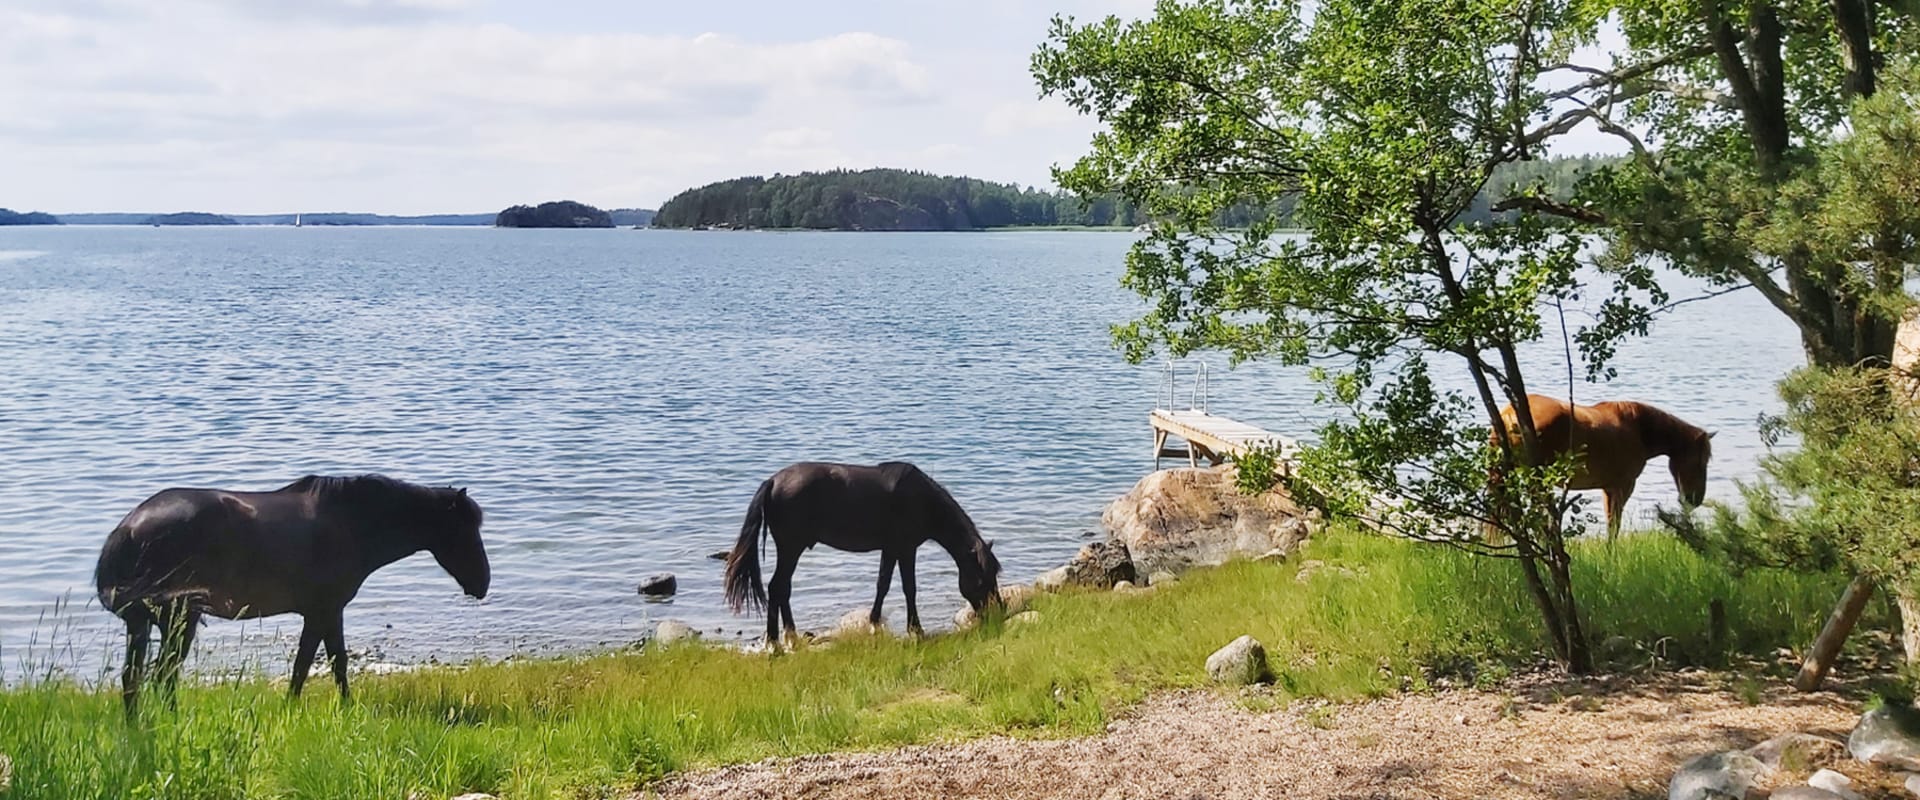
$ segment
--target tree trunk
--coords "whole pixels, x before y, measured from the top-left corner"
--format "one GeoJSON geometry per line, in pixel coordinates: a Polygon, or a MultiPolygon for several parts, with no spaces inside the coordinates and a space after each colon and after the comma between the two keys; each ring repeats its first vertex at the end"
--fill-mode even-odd
{"type": "Polygon", "coordinates": [[[1849,585],[1843,594],[1840,602],[1818,635],[1794,682],[1796,689],[1803,691],[1816,691],[1821,685],[1848,634],[1856,624],[1873,593],[1873,583],[1864,576],[1858,576],[1849,585]]]}
{"type": "Polygon", "coordinates": [[[1920,661],[1920,587],[1916,587],[1912,580],[1900,582],[1894,593],[1899,613],[1901,633],[1901,642],[1906,660],[1910,665],[1920,661]]]}

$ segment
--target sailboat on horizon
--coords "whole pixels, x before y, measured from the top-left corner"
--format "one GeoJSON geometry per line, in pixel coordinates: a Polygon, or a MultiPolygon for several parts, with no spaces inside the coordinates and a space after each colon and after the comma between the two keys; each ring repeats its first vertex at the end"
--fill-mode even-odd
{"type": "Polygon", "coordinates": [[[293,223],[294,227],[302,227],[302,216],[300,213],[296,213],[295,219],[293,223]]]}

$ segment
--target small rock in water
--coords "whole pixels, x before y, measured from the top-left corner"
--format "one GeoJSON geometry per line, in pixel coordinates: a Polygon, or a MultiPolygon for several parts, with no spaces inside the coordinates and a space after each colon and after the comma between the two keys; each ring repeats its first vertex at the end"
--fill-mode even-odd
{"type": "Polygon", "coordinates": [[[700,634],[689,626],[677,620],[666,620],[657,624],[654,632],[653,641],[662,645],[669,645],[677,642],[697,640],[700,634]]]}
{"type": "Polygon", "coordinates": [[[1863,800],[1862,796],[1853,788],[1853,781],[1844,774],[1828,769],[1821,769],[1808,778],[1808,785],[1813,788],[1820,789],[1847,800],[1863,800]]]}
{"type": "Polygon", "coordinates": [[[639,584],[638,592],[643,595],[657,597],[671,596],[677,592],[677,578],[671,573],[661,573],[648,577],[639,584]]]}
{"type": "Polygon", "coordinates": [[[1214,682],[1234,685],[1247,685],[1262,682],[1270,676],[1264,646],[1249,635],[1243,635],[1209,656],[1206,662],[1206,670],[1214,682]]]}
{"type": "Polygon", "coordinates": [[[731,555],[731,550],[722,550],[709,554],[709,558],[713,560],[724,561],[728,560],[731,555]]]}
{"type": "Polygon", "coordinates": [[[887,632],[884,613],[881,623],[876,625],[870,621],[870,610],[857,609],[848,612],[841,617],[833,629],[828,635],[836,638],[856,635],[883,634],[887,632]]]}
{"type": "Polygon", "coordinates": [[[1699,756],[1684,763],[1670,780],[1668,800],[1718,800],[1747,798],[1756,788],[1760,777],[1767,772],[1767,767],[1752,755],[1742,751],[1727,751],[1699,756]]]}
{"type": "Polygon", "coordinates": [[[1866,712],[1847,739],[1847,748],[1853,757],[1863,762],[1887,765],[1910,770],[1920,770],[1920,711],[1908,706],[1896,706],[1890,703],[1866,712]]]}

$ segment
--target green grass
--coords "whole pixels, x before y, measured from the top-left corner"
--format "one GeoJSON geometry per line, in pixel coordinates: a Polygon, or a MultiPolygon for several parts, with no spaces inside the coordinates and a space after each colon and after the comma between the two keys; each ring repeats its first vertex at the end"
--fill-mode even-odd
{"type": "MultiPolygon", "coordinates": [[[[122,724],[115,694],[52,681],[0,693],[0,752],[13,756],[13,785],[0,798],[402,798],[415,791],[436,799],[476,790],[517,798],[617,796],[673,770],[780,755],[890,746],[998,732],[1048,736],[1096,732],[1112,714],[1156,690],[1203,685],[1205,656],[1237,635],[1250,633],[1268,646],[1279,696],[1351,699],[1426,687],[1438,677],[1487,682],[1542,657],[1536,618],[1511,564],[1373,537],[1334,533],[1286,563],[1238,563],[1188,576],[1151,594],[1074,593],[1038,598],[1039,624],[1008,628],[997,626],[915,642],[873,637],[776,656],[691,646],[578,659],[497,664],[356,678],[357,705],[341,710],[321,680],[303,703],[289,704],[278,687],[257,678],[182,689],[178,711],[152,710],[136,730],[122,724]],[[1307,582],[1296,579],[1301,557],[1326,562],[1307,582]]],[[[1727,599],[1731,649],[1755,654],[1808,641],[1843,584],[1839,578],[1760,574],[1735,580],[1664,536],[1649,535],[1581,546],[1576,577],[1596,643],[1617,636],[1627,666],[1644,666],[1659,651],[1669,663],[1716,663],[1724,654],[1707,649],[1709,599],[1727,599]]]]}

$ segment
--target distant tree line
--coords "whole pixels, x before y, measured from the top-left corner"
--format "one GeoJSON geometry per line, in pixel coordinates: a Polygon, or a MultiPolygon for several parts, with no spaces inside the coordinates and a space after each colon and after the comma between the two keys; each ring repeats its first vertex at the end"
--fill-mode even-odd
{"type": "Polygon", "coordinates": [[[6,208],[0,208],[0,226],[33,225],[58,225],[63,223],[53,215],[42,212],[16,212],[6,208]]]}
{"type": "MultiPolygon", "coordinates": [[[[683,191],[662,205],[651,225],[666,228],[774,228],[887,231],[968,230],[1015,227],[1134,227],[1151,221],[1143,211],[1116,195],[1083,196],[970,178],[894,169],[867,169],[738,178],[683,191]]],[[[1537,188],[1538,193],[1556,199],[1569,198],[1579,177],[1614,161],[1616,157],[1574,156],[1509,164],[1497,174],[1461,222],[1484,222],[1495,218],[1494,205],[1518,189],[1537,188]]],[[[1294,200],[1289,196],[1270,203],[1245,202],[1228,205],[1217,214],[1218,225],[1236,228],[1267,220],[1291,228],[1294,200]]]]}
{"type": "Polygon", "coordinates": [[[181,212],[148,216],[143,224],[170,226],[238,225],[237,221],[231,217],[205,212],[181,212]]]}
{"type": "Polygon", "coordinates": [[[517,205],[501,211],[494,220],[497,227],[527,228],[611,228],[615,224],[609,212],[589,205],[572,201],[552,201],[535,206],[517,205]]]}

